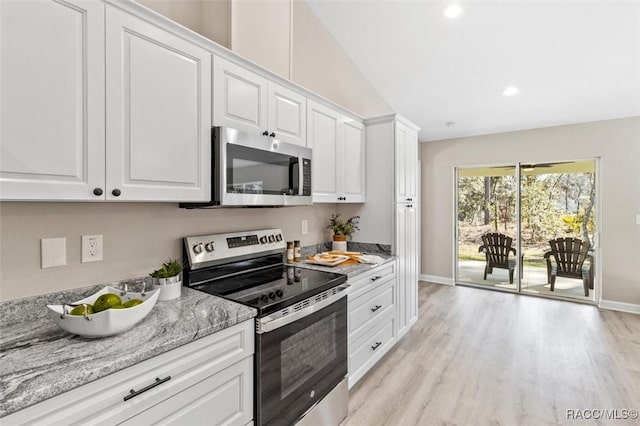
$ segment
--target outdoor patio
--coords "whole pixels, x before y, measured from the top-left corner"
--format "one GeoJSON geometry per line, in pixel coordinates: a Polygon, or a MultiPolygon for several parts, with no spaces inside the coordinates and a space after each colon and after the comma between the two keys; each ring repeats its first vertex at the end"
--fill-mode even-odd
{"type": "MultiPolygon", "coordinates": [[[[525,264],[524,266],[522,282],[522,291],[526,293],[531,293],[565,297],[583,300],[593,300],[594,294],[593,290],[589,291],[589,296],[584,296],[583,284],[581,280],[559,277],[556,280],[554,292],[550,291],[550,284],[547,283],[547,272],[546,267],[538,267],[525,264]]],[[[514,284],[509,284],[508,271],[505,269],[494,268],[493,273],[487,275],[487,280],[483,279],[485,265],[485,261],[467,260],[459,260],[458,267],[458,281],[463,282],[515,290],[517,277],[514,277],[514,284]]]]}

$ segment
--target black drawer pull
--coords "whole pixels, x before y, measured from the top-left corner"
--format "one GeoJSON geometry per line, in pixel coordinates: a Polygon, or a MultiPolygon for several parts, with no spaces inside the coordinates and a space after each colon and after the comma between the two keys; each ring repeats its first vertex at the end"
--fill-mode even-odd
{"type": "Polygon", "coordinates": [[[373,277],[372,276],[371,281],[376,281],[380,279],[381,277],[382,279],[382,276],[378,276],[380,275],[373,277]]]}
{"type": "Polygon", "coordinates": [[[377,343],[373,346],[371,346],[371,348],[374,352],[382,343],[383,342],[375,342],[377,343]]]}
{"type": "Polygon", "coordinates": [[[170,380],[172,376],[167,376],[167,377],[163,379],[157,378],[156,377],[155,382],[137,391],[133,389],[131,389],[129,395],[124,396],[124,401],[128,401],[128,400],[145,392],[157,386],[170,380]]]}
{"type": "Polygon", "coordinates": [[[376,305],[376,306],[370,309],[372,310],[370,311],[375,312],[383,306],[381,305],[376,305]]]}

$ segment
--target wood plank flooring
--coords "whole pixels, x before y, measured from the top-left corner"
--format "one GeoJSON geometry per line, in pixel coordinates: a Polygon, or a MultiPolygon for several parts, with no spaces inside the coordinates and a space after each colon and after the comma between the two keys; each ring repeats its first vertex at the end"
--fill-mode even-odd
{"type": "Polygon", "coordinates": [[[640,420],[567,420],[567,410],[604,409],[640,409],[640,316],[598,309],[592,306],[462,287],[447,286],[421,282],[419,292],[419,321],[385,358],[350,391],[349,414],[341,426],[368,425],[493,425],[618,424],[631,425],[640,424],[640,420]]]}

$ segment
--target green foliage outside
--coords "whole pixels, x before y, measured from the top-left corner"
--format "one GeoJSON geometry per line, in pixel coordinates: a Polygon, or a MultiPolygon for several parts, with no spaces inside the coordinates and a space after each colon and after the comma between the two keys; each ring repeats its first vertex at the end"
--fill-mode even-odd
{"type": "MultiPolygon", "coordinates": [[[[521,217],[522,245],[527,255],[525,263],[538,263],[544,251],[548,249],[548,240],[561,237],[573,237],[592,242],[592,236],[595,229],[595,221],[593,208],[595,199],[594,173],[554,173],[523,175],[521,179],[521,217]],[[527,261],[527,257],[535,253],[534,260],[527,261]]],[[[516,239],[516,177],[512,176],[488,176],[462,177],[458,179],[458,211],[459,257],[463,259],[484,260],[484,255],[476,252],[481,242],[480,236],[487,232],[501,232],[516,239]]]]}

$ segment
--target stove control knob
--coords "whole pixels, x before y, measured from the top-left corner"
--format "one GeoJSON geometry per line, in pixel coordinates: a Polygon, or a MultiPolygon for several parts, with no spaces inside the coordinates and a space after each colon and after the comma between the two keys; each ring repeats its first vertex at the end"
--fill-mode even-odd
{"type": "Polygon", "coordinates": [[[194,253],[198,254],[202,253],[203,249],[204,249],[204,245],[201,243],[197,243],[199,244],[194,245],[193,249],[194,253]]]}
{"type": "Polygon", "coordinates": [[[280,242],[283,239],[281,234],[276,234],[276,241],[280,242]]]}
{"type": "Polygon", "coordinates": [[[270,292],[268,296],[269,296],[270,299],[274,299],[276,298],[276,294],[274,292],[270,292]]]}
{"type": "Polygon", "coordinates": [[[215,249],[215,244],[212,240],[211,242],[206,243],[204,247],[207,252],[213,252],[215,249]]]}
{"type": "Polygon", "coordinates": [[[261,244],[266,244],[267,242],[267,237],[265,236],[261,236],[259,240],[261,244]]]}
{"type": "Polygon", "coordinates": [[[268,239],[269,243],[271,243],[275,242],[275,239],[274,235],[270,235],[269,237],[268,235],[268,239]]]}
{"type": "Polygon", "coordinates": [[[268,296],[265,294],[264,294],[260,296],[260,300],[265,303],[268,302],[268,296]]]}
{"type": "Polygon", "coordinates": [[[281,289],[277,289],[279,290],[276,290],[276,295],[281,298],[282,296],[283,298],[283,291],[281,289]]]}

